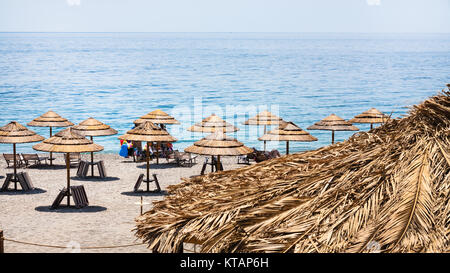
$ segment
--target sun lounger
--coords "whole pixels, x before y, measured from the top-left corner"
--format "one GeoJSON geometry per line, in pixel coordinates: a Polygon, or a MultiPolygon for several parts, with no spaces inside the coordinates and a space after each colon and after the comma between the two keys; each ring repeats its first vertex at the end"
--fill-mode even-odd
{"type": "Polygon", "coordinates": [[[106,170],[104,164],[104,162],[102,161],[98,161],[100,162],[97,162],[99,174],[101,178],[105,178],[107,177],[106,170]]]}
{"type": "Polygon", "coordinates": [[[250,164],[250,160],[246,155],[244,156],[238,156],[237,159],[237,164],[245,164],[249,165],[250,164]]]}
{"type": "Polygon", "coordinates": [[[84,186],[80,185],[82,186],[71,186],[71,193],[74,200],[75,206],[77,208],[81,208],[85,207],[89,205],[88,199],[85,191],[84,186]]]}
{"type": "MultiPolygon", "coordinates": [[[[5,154],[4,152],[3,156],[7,164],[7,167],[9,167],[14,165],[14,154],[5,154]]],[[[16,154],[16,166],[19,167],[23,165],[23,163],[21,159],[19,154],[16,154]]]]}
{"type": "Polygon", "coordinates": [[[21,156],[26,167],[29,167],[31,164],[31,162],[34,162],[34,165],[41,165],[43,160],[44,162],[45,160],[45,164],[47,164],[47,159],[49,159],[49,157],[42,157],[37,154],[26,154],[22,153],[21,156]]]}
{"type": "Polygon", "coordinates": [[[186,166],[187,163],[190,166],[197,162],[196,161],[197,156],[194,156],[190,153],[178,152],[180,151],[176,150],[174,152],[174,158],[176,162],[179,166],[186,166]]]}

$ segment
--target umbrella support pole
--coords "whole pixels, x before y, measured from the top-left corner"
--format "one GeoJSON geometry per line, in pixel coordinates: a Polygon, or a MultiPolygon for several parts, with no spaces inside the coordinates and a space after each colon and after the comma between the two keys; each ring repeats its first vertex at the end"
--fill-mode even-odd
{"type": "Polygon", "coordinates": [[[16,160],[17,162],[16,157],[16,145],[14,142],[13,146],[14,162],[14,190],[17,191],[17,181],[18,183],[17,174],[17,165],[16,160]]]}
{"type": "Polygon", "coordinates": [[[159,165],[159,154],[160,142],[157,142],[156,151],[156,164],[159,165]]]}
{"type": "Polygon", "coordinates": [[[286,141],[286,155],[289,155],[289,141],[286,141]]]}
{"type": "MultiPolygon", "coordinates": [[[[54,153],[50,152],[50,156],[49,160],[50,162],[50,166],[53,166],[53,154],[54,153]]],[[[52,136],[52,127],[50,127],[50,139],[52,136]]]]}
{"type": "Polygon", "coordinates": [[[332,144],[334,144],[335,136],[335,134],[333,133],[335,133],[333,129],[332,131],[332,144]]]}
{"type": "MultiPolygon", "coordinates": [[[[267,125],[264,125],[264,135],[266,135],[267,127],[267,125]]],[[[264,139],[264,152],[266,152],[266,142],[264,139]]]]}
{"type": "Polygon", "coordinates": [[[67,206],[70,207],[70,195],[71,197],[70,190],[70,153],[67,153],[66,155],[66,159],[67,177],[67,206]]]}
{"type": "Polygon", "coordinates": [[[221,165],[220,160],[220,155],[218,155],[217,158],[216,172],[217,172],[221,170],[220,165],[221,165]]]}
{"type": "MultiPolygon", "coordinates": [[[[91,176],[94,177],[94,154],[95,153],[91,152],[91,176]]],[[[93,136],[90,137],[90,138],[93,143],[93,136]]]]}

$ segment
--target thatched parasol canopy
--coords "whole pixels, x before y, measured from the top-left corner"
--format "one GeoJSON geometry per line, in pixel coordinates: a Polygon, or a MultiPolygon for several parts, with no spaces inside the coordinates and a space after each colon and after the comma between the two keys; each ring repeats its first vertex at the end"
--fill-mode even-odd
{"type": "Polygon", "coordinates": [[[242,123],[245,125],[277,125],[284,122],[283,121],[280,117],[279,117],[266,110],[264,110],[253,117],[242,123]]]}
{"type": "Polygon", "coordinates": [[[390,117],[389,116],[384,114],[375,108],[372,108],[360,114],[355,116],[353,119],[349,120],[350,123],[365,123],[369,124],[380,123],[384,123],[388,121],[390,117]]]}
{"type": "Polygon", "coordinates": [[[21,143],[27,143],[36,142],[44,140],[45,138],[28,129],[24,126],[15,121],[13,121],[8,124],[0,128],[0,143],[8,143],[12,144],[21,143]]]}
{"type": "Polygon", "coordinates": [[[244,155],[253,152],[253,149],[247,147],[242,143],[233,138],[226,135],[223,132],[219,131],[211,134],[196,142],[191,146],[185,149],[185,152],[203,155],[228,156],[244,155]]]}
{"type": "Polygon", "coordinates": [[[346,121],[338,116],[334,114],[331,114],[331,115],[325,118],[311,126],[306,129],[311,130],[319,130],[340,131],[358,131],[359,129],[355,126],[353,126],[350,122],[346,121]]]}
{"type": "Polygon", "coordinates": [[[124,135],[118,137],[119,139],[126,140],[135,141],[158,142],[174,142],[178,140],[170,135],[166,130],[162,129],[151,122],[150,121],[146,121],[135,128],[129,131],[124,135]]]}
{"type": "Polygon", "coordinates": [[[28,126],[39,127],[66,127],[74,125],[73,123],[62,117],[56,113],[52,111],[49,111],[37,118],[27,124],[28,126]]]}
{"type": "Polygon", "coordinates": [[[240,129],[236,127],[214,114],[213,114],[207,118],[203,119],[200,123],[197,123],[193,125],[187,129],[188,131],[197,132],[212,133],[216,131],[220,131],[225,133],[228,132],[235,132],[239,130],[240,129]]]}
{"type": "Polygon", "coordinates": [[[269,132],[258,139],[258,140],[263,141],[286,141],[286,154],[289,154],[289,141],[308,142],[317,141],[318,139],[311,135],[307,132],[302,129],[292,122],[285,122],[277,128],[269,132]]]}
{"type": "Polygon", "coordinates": [[[334,132],[337,131],[357,131],[360,129],[336,115],[335,114],[331,114],[331,115],[318,122],[317,122],[313,125],[307,128],[309,130],[327,130],[332,132],[332,139],[331,143],[334,144],[334,132]]]}
{"type": "Polygon", "coordinates": [[[178,121],[173,117],[169,115],[163,111],[159,109],[156,110],[151,112],[134,121],[135,124],[138,125],[144,123],[145,121],[149,121],[155,124],[180,124],[180,122],[178,121]]]}
{"type": "Polygon", "coordinates": [[[151,247],[160,252],[173,252],[182,248],[183,241],[200,244],[202,252],[394,252],[449,252],[450,238],[450,197],[449,193],[450,183],[450,92],[445,92],[430,98],[412,109],[407,117],[400,119],[393,119],[369,132],[361,132],[342,142],[316,150],[269,160],[248,167],[187,179],[182,183],[170,186],[166,197],[161,202],[154,202],[154,207],[137,220],[136,235],[151,247]]]}
{"type": "Polygon", "coordinates": [[[105,124],[91,117],[86,120],[72,127],[72,129],[76,132],[85,136],[107,136],[114,135],[118,133],[116,130],[105,124]]]}
{"type": "Polygon", "coordinates": [[[318,139],[311,135],[307,132],[302,129],[292,122],[285,122],[277,128],[269,132],[258,139],[258,140],[277,141],[299,141],[306,142],[317,141],[318,139]]]}
{"type": "MultiPolygon", "coordinates": [[[[82,122],[77,125],[72,127],[73,130],[78,133],[85,136],[89,136],[92,141],[94,136],[107,136],[114,135],[118,133],[116,130],[105,124],[91,117],[86,120],[82,122]]],[[[93,178],[94,174],[94,156],[92,151],[91,153],[91,175],[93,178]]]]}
{"type": "Polygon", "coordinates": [[[93,143],[93,141],[87,139],[82,135],[76,132],[72,128],[68,128],[61,131],[57,133],[53,136],[45,140],[41,143],[34,145],[33,149],[40,151],[48,152],[65,153],[75,153],[94,152],[103,151],[103,146],[93,143]]]}
{"type": "Polygon", "coordinates": [[[13,121],[2,127],[0,127],[0,143],[13,144],[13,157],[14,177],[13,181],[15,186],[14,187],[17,191],[17,161],[16,144],[23,143],[29,143],[41,141],[45,138],[28,129],[24,126],[15,121],[13,121]]]}

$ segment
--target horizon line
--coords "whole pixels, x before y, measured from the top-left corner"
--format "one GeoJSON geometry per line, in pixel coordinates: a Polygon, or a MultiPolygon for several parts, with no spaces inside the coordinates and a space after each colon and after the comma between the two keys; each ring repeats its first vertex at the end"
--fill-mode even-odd
{"type": "Polygon", "coordinates": [[[307,31],[302,32],[290,31],[228,31],[0,31],[0,33],[225,33],[256,33],[287,34],[450,34],[450,32],[331,32],[321,31],[317,32],[307,31]]]}

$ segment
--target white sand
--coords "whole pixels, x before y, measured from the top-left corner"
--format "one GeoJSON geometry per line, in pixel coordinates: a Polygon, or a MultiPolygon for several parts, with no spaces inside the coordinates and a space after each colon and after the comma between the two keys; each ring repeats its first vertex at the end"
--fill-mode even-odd
{"type": "MultiPolygon", "coordinates": [[[[49,210],[50,206],[62,188],[66,186],[66,171],[62,155],[58,154],[55,162],[56,168],[45,167],[19,168],[18,172],[27,171],[35,187],[42,190],[26,193],[0,192],[0,227],[4,232],[5,238],[34,243],[64,246],[71,245],[84,247],[124,245],[136,243],[141,243],[134,235],[132,230],[135,226],[134,219],[140,212],[140,205],[135,204],[143,196],[144,202],[151,203],[144,206],[144,212],[150,208],[153,200],[162,200],[165,194],[133,194],[133,187],[140,173],[146,173],[145,163],[134,163],[131,158],[125,159],[115,154],[101,154],[95,155],[95,161],[103,159],[109,180],[104,181],[93,179],[80,180],[76,178],[76,167],[71,169],[71,185],[84,185],[89,201],[89,207],[80,210],[74,209],[67,209],[49,210]]],[[[150,174],[157,174],[163,192],[168,185],[181,183],[180,178],[199,174],[203,163],[204,158],[198,157],[197,164],[192,167],[178,167],[174,164],[167,164],[165,159],[160,160],[160,165],[156,165],[152,161],[150,174]]],[[[72,248],[58,249],[26,245],[5,241],[5,252],[71,252],[72,248]]],[[[81,252],[151,252],[144,244],[139,246],[94,250],[81,250],[81,252]]],[[[225,169],[239,168],[246,165],[237,165],[235,156],[222,159],[225,169]]],[[[2,157],[0,165],[0,180],[2,185],[7,173],[13,173],[13,168],[6,168],[6,163],[2,157]]],[[[90,155],[83,155],[83,160],[90,160],[90,155]]],[[[209,165],[206,173],[210,172],[209,165]]],[[[63,204],[68,203],[64,198],[63,204]]],[[[141,189],[145,187],[144,182],[141,189]]],[[[12,183],[10,189],[14,188],[12,183]]]]}

